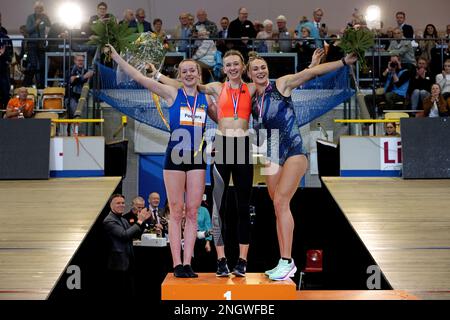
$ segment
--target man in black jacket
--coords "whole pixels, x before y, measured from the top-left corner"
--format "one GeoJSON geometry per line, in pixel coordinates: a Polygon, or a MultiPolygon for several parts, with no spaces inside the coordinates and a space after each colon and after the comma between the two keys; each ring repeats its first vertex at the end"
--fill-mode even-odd
{"type": "Polygon", "coordinates": [[[405,23],[406,14],[403,12],[400,11],[396,13],[396,19],[398,26],[398,28],[401,28],[403,32],[403,36],[408,39],[414,38],[414,31],[412,26],[405,23]]]}
{"type": "Polygon", "coordinates": [[[145,208],[138,212],[138,221],[132,226],[122,216],[125,209],[125,199],[123,195],[115,194],[111,197],[110,204],[111,211],[103,222],[105,230],[110,240],[111,245],[108,263],[110,294],[130,297],[134,295],[134,261],[133,238],[140,236],[143,230],[142,225],[143,221],[147,220],[151,215],[149,211],[145,208]]]}
{"type": "Polygon", "coordinates": [[[232,48],[241,52],[245,59],[247,59],[248,55],[249,48],[247,47],[252,43],[248,41],[251,39],[256,38],[256,31],[252,22],[248,20],[248,12],[246,8],[242,7],[239,10],[239,14],[237,19],[233,20],[230,24],[228,30],[228,38],[241,38],[241,40],[237,40],[232,42],[234,46],[232,48]]]}

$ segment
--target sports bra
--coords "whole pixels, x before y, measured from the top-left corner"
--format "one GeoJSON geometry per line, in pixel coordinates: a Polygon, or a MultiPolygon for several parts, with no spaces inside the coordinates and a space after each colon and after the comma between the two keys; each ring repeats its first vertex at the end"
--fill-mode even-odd
{"type": "Polygon", "coordinates": [[[227,118],[235,118],[234,109],[234,103],[238,104],[237,105],[237,118],[243,119],[249,121],[252,106],[251,97],[247,84],[242,83],[241,88],[232,89],[227,81],[223,86],[218,101],[218,119],[227,118]]]}

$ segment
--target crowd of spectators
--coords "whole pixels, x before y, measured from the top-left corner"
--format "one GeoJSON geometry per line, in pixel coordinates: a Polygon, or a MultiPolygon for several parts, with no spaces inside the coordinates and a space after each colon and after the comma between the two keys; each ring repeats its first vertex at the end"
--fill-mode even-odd
{"type": "MultiPolygon", "coordinates": [[[[278,15],[274,22],[266,18],[262,23],[251,19],[251,12],[245,7],[238,8],[236,17],[222,17],[217,23],[208,19],[208,14],[205,8],[198,9],[195,14],[184,12],[179,14],[179,26],[165,26],[161,18],[148,19],[144,8],[124,10],[122,18],[108,11],[108,3],[100,2],[97,6],[97,12],[77,30],[72,30],[72,49],[77,52],[81,51],[88,52],[88,56],[92,56],[92,49],[84,44],[93,35],[91,26],[102,21],[113,20],[142,32],[152,31],[168,44],[169,50],[182,52],[203,64],[205,80],[213,80],[211,71],[218,62],[217,53],[224,54],[227,50],[234,49],[239,50],[246,58],[250,50],[273,53],[279,52],[283,53],[294,52],[298,57],[298,72],[309,65],[315,49],[324,47],[326,53],[323,62],[341,59],[343,53],[339,47],[339,37],[347,27],[365,27],[364,17],[356,8],[348,22],[344,22],[341,30],[336,30],[332,33],[326,23],[326,10],[319,8],[315,9],[310,17],[302,15],[298,22],[288,21],[283,14],[278,15]]],[[[395,15],[397,26],[377,29],[375,34],[380,37],[378,49],[383,50],[396,57],[408,76],[396,77],[391,71],[383,73],[388,84],[386,88],[407,101],[412,109],[423,109],[423,100],[431,94],[431,84],[435,83],[439,84],[444,100],[449,98],[450,90],[450,67],[446,67],[450,62],[442,63],[450,58],[448,45],[450,34],[450,24],[440,34],[434,24],[426,24],[423,31],[406,23],[406,12],[398,11],[395,15]],[[399,95],[397,77],[404,84],[404,79],[408,78],[399,95]]],[[[0,102],[2,110],[6,107],[10,97],[11,67],[19,68],[23,76],[18,86],[30,87],[35,86],[39,89],[45,87],[45,51],[63,51],[62,46],[48,39],[60,39],[67,42],[69,32],[61,24],[53,23],[47,14],[41,1],[35,1],[33,14],[28,15],[20,29],[25,39],[18,53],[14,53],[5,28],[1,26],[1,13],[0,17],[0,102]]],[[[62,76],[62,69],[50,61],[49,78],[62,78],[60,85],[67,85],[67,92],[73,93],[72,104],[76,102],[79,86],[70,84],[79,84],[79,80],[75,80],[71,62],[66,69],[66,74],[62,76]]],[[[88,79],[93,76],[86,70],[79,69],[76,74],[88,79]]],[[[389,91],[382,93],[389,107],[389,91]]]]}

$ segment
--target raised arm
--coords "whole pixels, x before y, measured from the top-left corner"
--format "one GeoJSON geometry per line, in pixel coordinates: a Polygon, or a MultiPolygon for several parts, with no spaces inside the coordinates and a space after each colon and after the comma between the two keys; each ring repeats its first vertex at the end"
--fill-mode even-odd
{"type": "Polygon", "coordinates": [[[182,87],[182,83],[179,81],[175,79],[166,76],[160,72],[156,70],[156,68],[152,63],[148,63],[146,66],[147,70],[150,70],[150,77],[152,77],[156,80],[164,84],[169,85],[173,87],[178,89],[178,88],[182,87]]]}
{"type": "Polygon", "coordinates": [[[277,87],[284,96],[288,96],[291,94],[292,90],[312,79],[316,77],[338,69],[345,65],[354,63],[358,60],[355,54],[349,54],[340,60],[332,62],[321,64],[304,70],[295,74],[287,75],[280,78],[276,80],[277,87]]]}
{"type": "Polygon", "coordinates": [[[223,84],[220,82],[213,82],[206,84],[202,84],[198,85],[198,90],[213,97],[217,101],[219,96],[222,89],[223,84]]]}
{"type": "Polygon", "coordinates": [[[125,61],[116,51],[111,45],[105,46],[110,49],[111,57],[125,72],[128,75],[133,79],[152,92],[156,94],[161,97],[167,101],[168,105],[171,105],[175,99],[177,94],[177,88],[168,85],[162,84],[155,80],[147,77],[125,61]]]}

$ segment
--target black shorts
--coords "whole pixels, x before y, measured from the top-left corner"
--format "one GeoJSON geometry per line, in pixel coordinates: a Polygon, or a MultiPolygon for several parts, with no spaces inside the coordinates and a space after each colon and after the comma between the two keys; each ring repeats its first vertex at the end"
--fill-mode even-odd
{"type": "Polygon", "coordinates": [[[201,152],[189,150],[175,149],[167,148],[165,156],[164,169],[165,170],[181,171],[185,172],[193,170],[206,170],[206,162],[203,157],[204,153],[204,147],[201,152]]]}

